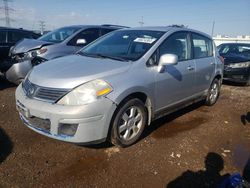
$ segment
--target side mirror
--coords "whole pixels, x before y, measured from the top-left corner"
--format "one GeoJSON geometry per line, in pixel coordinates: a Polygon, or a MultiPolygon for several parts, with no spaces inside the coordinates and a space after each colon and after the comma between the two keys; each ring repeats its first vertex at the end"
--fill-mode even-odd
{"type": "Polygon", "coordinates": [[[84,39],[78,39],[76,42],[77,45],[83,45],[87,43],[88,42],[84,39]]]}
{"type": "Polygon", "coordinates": [[[168,65],[176,65],[178,62],[178,56],[174,54],[163,54],[160,58],[158,68],[158,72],[162,72],[163,68],[168,65]]]}

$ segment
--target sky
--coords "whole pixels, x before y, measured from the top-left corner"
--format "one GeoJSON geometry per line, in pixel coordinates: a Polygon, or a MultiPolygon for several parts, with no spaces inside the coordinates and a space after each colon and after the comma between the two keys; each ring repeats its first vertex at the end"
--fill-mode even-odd
{"type": "MultiPolygon", "coordinates": [[[[142,21],[142,16],[143,18],[144,26],[163,26],[175,24],[183,24],[191,28],[205,32],[211,35],[214,21],[214,35],[220,34],[229,36],[246,35],[250,35],[250,0],[156,0],[152,1],[140,0],[57,0],[12,0],[9,4],[15,11],[10,12],[11,17],[16,21],[10,22],[13,27],[35,30],[39,30],[39,21],[45,21],[45,26],[47,30],[52,30],[66,25],[89,24],[116,24],[134,27],[140,26],[139,22],[142,21]]],[[[4,13],[3,9],[0,9],[0,18],[4,17],[4,13]]],[[[4,26],[5,22],[1,19],[0,22],[0,26],[4,26]]],[[[3,6],[3,1],[0,0],[0,6],[3,6]]]]}

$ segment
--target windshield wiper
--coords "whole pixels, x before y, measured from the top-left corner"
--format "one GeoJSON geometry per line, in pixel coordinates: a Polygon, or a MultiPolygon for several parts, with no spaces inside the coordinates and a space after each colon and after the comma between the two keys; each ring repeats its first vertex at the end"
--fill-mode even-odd
{"type": "Polygon", "coordinates": [[[112,56],[100,54],[93,54],[81,52],[78,52],[79,55],[87,56],[88,57],[101,58],[105,58],[121,61],[129,61],[129,60],[119,57],[112,56]]]}
{"type": "Polygon", "coordinates": [[[106,58],[120,61],[130,61],[124,58],[113,56],[106,55],[102,54],[94,54],[97,56],[102,58],[106,58]]]}

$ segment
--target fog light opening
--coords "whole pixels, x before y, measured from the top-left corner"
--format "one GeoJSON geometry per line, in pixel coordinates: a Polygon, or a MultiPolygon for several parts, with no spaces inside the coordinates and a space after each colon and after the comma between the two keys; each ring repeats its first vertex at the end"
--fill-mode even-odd
{"type": "Polygon", "coordinates": [[[60,124],[59,126],[58,133],[59,135],[64,136],[74,136],[77,130],[78,126],[78,124],[60,124]]]}

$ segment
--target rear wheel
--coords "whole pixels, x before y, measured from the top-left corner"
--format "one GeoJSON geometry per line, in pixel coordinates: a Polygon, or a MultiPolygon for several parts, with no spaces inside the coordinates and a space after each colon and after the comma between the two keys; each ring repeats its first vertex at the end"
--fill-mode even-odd
{"type": "Polygon", "coordinates": [[[122,147],[126,147],[131,145],[135,143],[140,137],[145,127],[147,120],[147,111],[145,106],[141,100],[137,99],[131,99],[120,106],[114,116],[112,124],[111,135],[111,140],[112,144],[122,147]]]}
{"type": "Polygon", "coordinates": [[[209,89],[208,94],[206,100],[206,105],[211,106],[215,104],[219,96],[220,90],[220,85],[221,87],[220,81],[216,78],[215,78],[212,83],[209,89]]]}

